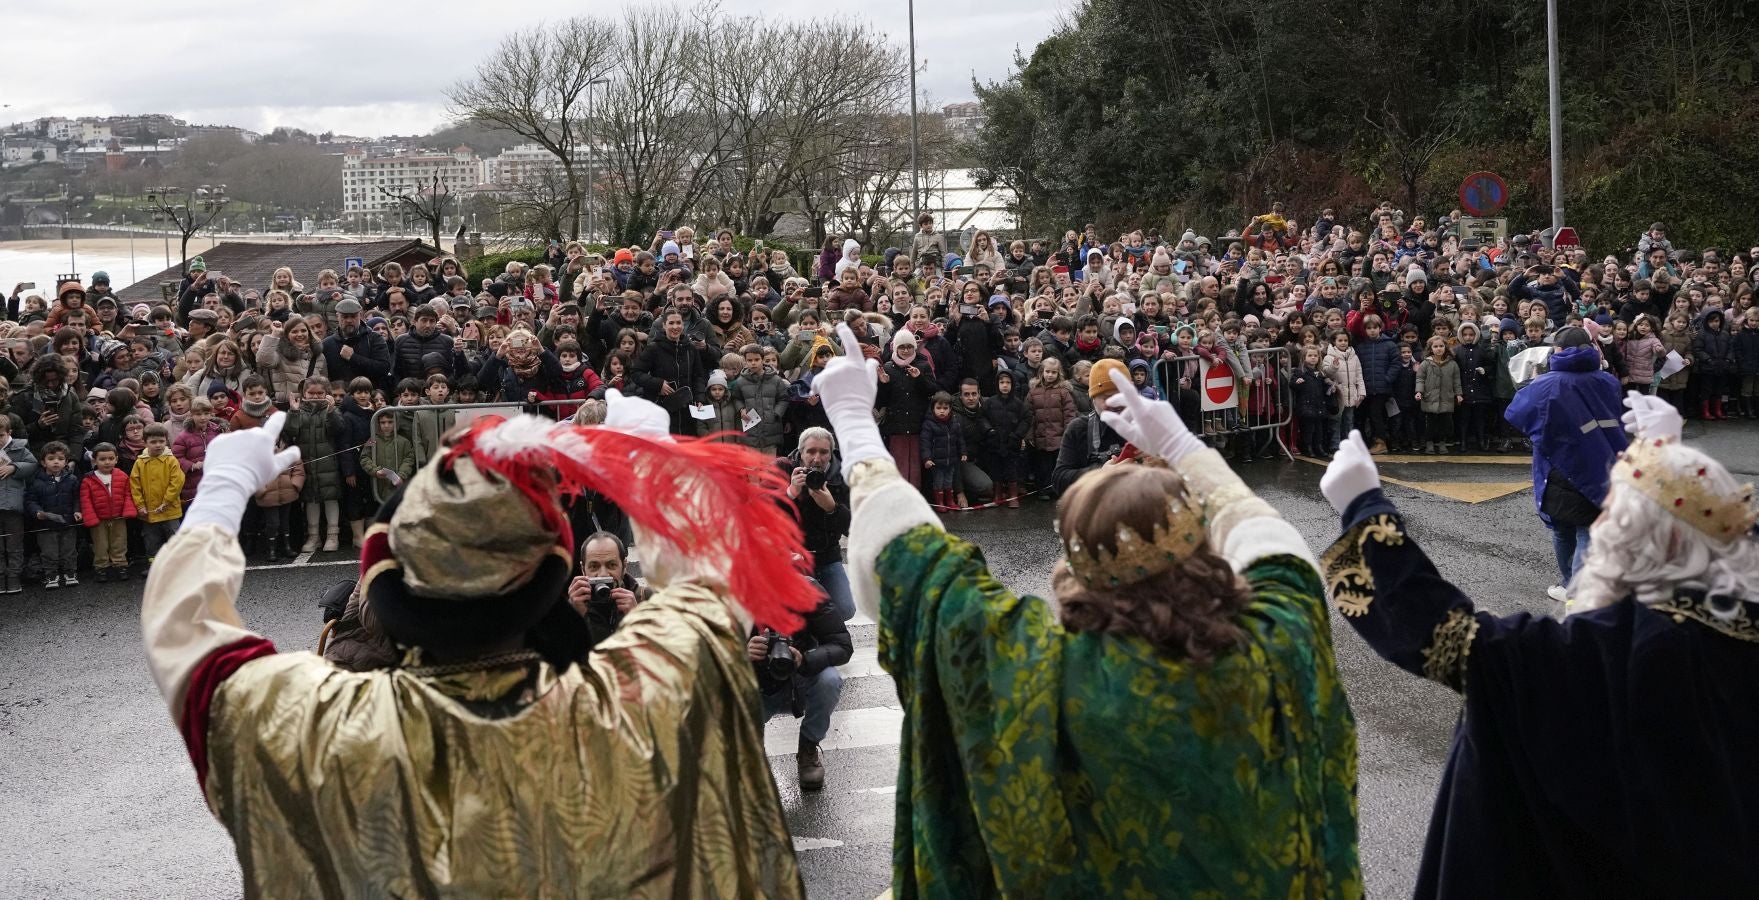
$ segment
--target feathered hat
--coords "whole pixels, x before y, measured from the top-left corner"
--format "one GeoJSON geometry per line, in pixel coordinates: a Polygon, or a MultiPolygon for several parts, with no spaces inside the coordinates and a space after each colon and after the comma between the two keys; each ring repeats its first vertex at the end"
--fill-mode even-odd
{"type": "Polygon", "coordinates": [[[383,505],[367,535],[361,558],[361,592],[388,634],[399,643],[457,657],[525,635],[558,668],[577,658],[584,624],[565,600],[575,542],[562,498],[592,491],[617,504],[637,526],[644,551],[658,556],[688,553],[697,574],[710,573],[757,622],[789,634],[822,597],[808,577],[800,529],[785,506],[786,481],[771,459],[741,445],[672,438],[645,416],[616,408],[649,403],[615,396],[607,425],[584,426],[529,416],[481,418],[447,435],[440,452],[383,505]]]}

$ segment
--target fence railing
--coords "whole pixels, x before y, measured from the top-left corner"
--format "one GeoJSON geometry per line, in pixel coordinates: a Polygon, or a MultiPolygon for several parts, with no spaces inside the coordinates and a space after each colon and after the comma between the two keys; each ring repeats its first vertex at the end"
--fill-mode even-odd
{"type": "Polygon", "coordinates": [[[1229,447],[1238,441],[1249,441],[1248,446],[1268,450],[1272,444],[1293,462],[1293,386],[1289,376],[1289,353],[1286,347],[1249,349],[1237,368],[1226,360],[1210,366],[1196,355],[1159,360],[1152,369],[1154,384],[1164,400],[1173,404],[1189,428],[1214,446],[1229,447]]]}

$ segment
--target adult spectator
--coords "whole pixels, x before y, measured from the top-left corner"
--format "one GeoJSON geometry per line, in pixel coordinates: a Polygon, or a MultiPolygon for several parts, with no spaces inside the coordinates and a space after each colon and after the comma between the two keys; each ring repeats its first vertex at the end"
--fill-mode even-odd
{"type": "Polygon", "coordinates": [[[1112,463],[1124,449],[1126,441],[1102,419],[1107,400],[1118,390],[1111,376],[1114,370],[1128,378],[1128,370],[1122,362],[1107,358],[1094,364],[1089,374],[1088,395],[1092,404],[1092,412],[1075,417],[1065,428],[1052,479],[1058,493],[1065,491],[1087,471],[1112,463]]]}
{"type": "Polygon", "coordinates": [[[1621,427],[1622,402],[1617,378],[1602,370],[1601,355],[1585,329],[1572,326],[1558,330],[1548,371],[1517,392],[1504,416],[1510,424],[1527,436],[1533,447],[1534,491],[1538,514],[1552,532],[1560,582],[1548,590],[1548,596],[1562,603],[1567,597],[1566,590],[1589,548],[1589,527],[1598,516],[1608,490],[1611,466],[1628,441],[1621,427]]]}
{"type": "Polygon", "coordinates": [[[372,329],[364,327],[361,322],[362,304],[352,297],[347,297],[336,304],[337,330],[324,339],[322,344],[330,380],[346,384],[356,377],[364,377],[383,387],[387,384],[391,367],[391,359],[385,339],[372,329]]]}
{"type": "Polygon", "coordinates": [[[516,329],[505,337],[483,363],[477,377],[484,401],[526,404],[538,402],[542,396],[556,393],[564,376],[559,358],[543,348],[535,335],[524,329],[516,329]]]}
{"type": "Polygon", "coordinates": [[[786,495],[793,501],[794,515],[802,530],[804,547],[812,557],[813,575],[827,594],[838,615],[845,621],[854,614],[854,604],[843,562],[841,542],[848,531],[850,520],[849,494],[834,453],[834,440],[830,431],[821,427],[812,427],[802,431],[796,451],[778,461],[778,466],[790,480],[786,495]]]}
{"type": "Polygon", "coordinates": [[[457,360],[454,350],[454,338],[439,329],[437,310],[429,305],[424,304],[415,310],[412,330],[396,339],[393,357],[395,379],[411,378],[422,379],[428,372],[423,359],[429,354],[438,354],[443,358],[444,374],[450,377],[457,373],[457,360]]]}
{"type": "Polygon", "coordinates": [[[322,348],[314,338],[309,324],[302,318],[294,317],[283,323],[274,323],[257,350],[256,361],[258,372],[269,379],[273,398],[279,404],[285,407],[300,390],[300,383],[307,378],[318,377],[329,378],[328,363],[322,348]]]}
{"type": "Polygon", "coordinates": [[[678,309],[668,309],[663,313],[657,326],[658,331],[641,350],[632,373],[644,396],[653,399],[668,411],[672,418],[672,434],[694,436],[696,429],[688,407],[707,397],[708,372],[718,369],[720,355],[701,334],[687,334],[684,312],[678,309]]]}
{"type": "Polygon", "coordinates": [[[814,611],[806,615],[803,626],[785,638],[769,629],[756,629],[747,644],[747,655],[757,672],[766,720],[785,710],[801,720],[797,750],[798,785],[803,792],[821,791],[825,777],[819,745],[828,733],[831,717],[840,697],[842,678],[836,667],[848,662],[852,655],[852,638],[845,623],[846,618],[828,596],[814,611]]]}
{"type": "Polygon", "coordinates": [[[1509,283],[1508,290],[1510,298],[1514,300],[1529,299],[1542,303],[1553,326],[1562,327],[1582,294],[1572,274],[1564,275],[1569,271],[1546,265],[1531,265],[1509,283]]]}
{"type": "Polygon", "coordinates": [[[84,434],[79,409],[81,404],[79,395],[70,387],[67,361],[59,355],[47,354],[40,357],[30,366],[30,386],[12,398],[13,404],[26,425],[26,433],[18,436],[26,438],[33,453],[40,455],[43,446],[55,440],[71,446],[81,445],[84,434]]]}
{"type": "Polygon", "coordinates": [[[983,408],[980,386],[975,380],[967,379],[960,383],[956,402],[953,406],[954,421],[959,425],[964,446],[968,449],[968,460],[961,462],[956,483],[956,499],[960,508],[969,508],[980,498],[993,497],[994,481],[985,465],[989,463],[987,449],[994,446],[993,429],[983,408]]]}
{"type": "Polygon", "coordinates": [[[595,646],[610,635],[643,598],[644,590],[628,570],[626,544],[616,535],[606,531],[599,531],[588,535],[579,548],[579,575],[572,579],[567,592],[568,601],[585,620],[590,633],[589,646],[595,646]],[[599,592],[601,585],[606,591],[599,592]]]}

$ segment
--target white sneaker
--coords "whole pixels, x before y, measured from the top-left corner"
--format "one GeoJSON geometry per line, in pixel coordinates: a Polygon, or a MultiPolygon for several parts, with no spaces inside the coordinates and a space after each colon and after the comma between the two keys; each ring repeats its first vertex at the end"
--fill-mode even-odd
{"type": "Polygon", "coordinates": [[[323,552],[335,552],[339,550],[339,540],[338,535],[334,533],[330,533],[326,538],[322,546],[323,552]]]}
{"type": "Polygon", "coordinates": [[[320,539],[314,534],[309,536],[305,543],[301,547],[300,553],[312,553],[317,551],[320,546],[320,539]]]}
{"type": "Polygon", "coordinates": [[[1547,589],[1546,593],[1549,598],[1560,603],[1564,603],[1568,601],[1568,596],[1566,587],[1562,585],[1553,585],[1547,589]]]}

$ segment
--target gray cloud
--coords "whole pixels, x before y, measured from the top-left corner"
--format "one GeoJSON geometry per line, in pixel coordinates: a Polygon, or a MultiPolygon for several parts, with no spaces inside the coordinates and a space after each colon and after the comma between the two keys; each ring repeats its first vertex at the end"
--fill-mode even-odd
{"type": "MultiPolygon", "coordinates": [[[[78,0],[6,13],[13,34],[68,34],[70,40],[20,42],[9,48],[8,68],[15,76],[0,86],[0,122],[44,116],[168,112],[198,123],[233,124],[262,131],[280,125],[366,135],[423,133],[445,122],[444,89],[467,74],[502,35],[560,15],[555,5],[526,0],[503,0],[487,6],[474,0],[433,0],[423,3],[362,3],[321,0],[223,5],[184,0],[140,4],[121,0],[78,0]]],[[[926,65],[918,85],[934,104],[970,99],[972,75],[985,82],[1006,76],[1017,48],[1027,51],[1048,33],[1070,0],[1024,0],[1003,10],[950,9],[931,2],[917,4],[917,58],[926,65]]],[[[758,12],[773,18],[858,16],[903,44],[906,38],[905,3],[893,0],[882,8],[854,0],[723,0],[724,12],[758,12]]],[[[592,9],[594,15],[619,15],[630,0],[613,0],[592,9]]]]}

